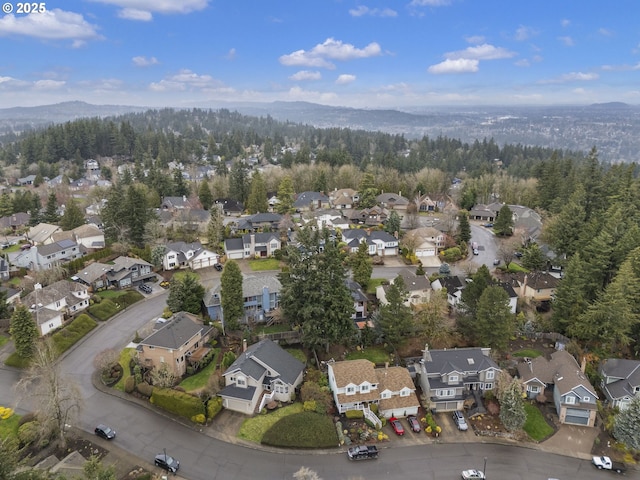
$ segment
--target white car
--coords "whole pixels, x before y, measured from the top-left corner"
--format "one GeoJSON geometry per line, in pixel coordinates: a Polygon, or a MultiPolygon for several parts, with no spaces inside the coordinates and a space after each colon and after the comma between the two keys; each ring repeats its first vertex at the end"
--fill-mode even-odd
{"type": "Polygon", "coordinates": [[[485,477],[483,472],[479,470],[471,469],[470,470],[466,470],[462,471],[462,479],[465,480],[485,480],[485,477]]]}

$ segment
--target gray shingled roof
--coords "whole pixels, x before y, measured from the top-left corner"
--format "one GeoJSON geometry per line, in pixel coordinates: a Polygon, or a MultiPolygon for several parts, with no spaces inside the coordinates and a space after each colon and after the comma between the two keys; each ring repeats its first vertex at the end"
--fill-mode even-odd
{"type": "Polygon", "coordinates": [[[275,373],[272,377],[278,377],[286,384],[292,385],[304,369],[305,365],[268,338],[257,343],[248,347],[226,371],[224,375],[241,372],[250,377],[256,379],[260,379],[268,367],[275,373]]]}
{"type": "Polygon", "coordinates": [[[169,349],[177,349],[186,343],[201,331],[203,336],[212,328],[195,322],[191,316],[185,312],[178,312],[161,328],[144,339],[140,344],[169,349]]]}
{"type": "Polygon", "coordinates": [[[604,377],[613,378],[618,378],[619,380],[607,384],[603,387],[612,399],[616,399],[628,396],[632,397],[636,395],[633,388],[640,385],[640,361],[636,360],[620,359],[611,358],[604,361],[601,368],[604,377]]]}
{"type": "Polygon", "coordinates": [[[426,361],[426,368],[427,372],[444,374],[455,371],[459,372],[482,371],[492,368],[500,370],[497,364],[488,356],[484,354],[482,348],[461,348],[459,349],[435,350],[430,350],[431,361],[426,361]]]}

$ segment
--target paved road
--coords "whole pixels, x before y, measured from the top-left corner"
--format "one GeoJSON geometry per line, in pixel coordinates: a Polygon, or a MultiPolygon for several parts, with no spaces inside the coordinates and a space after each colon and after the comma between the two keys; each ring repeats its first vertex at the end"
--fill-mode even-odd
{"type": "Polygon", "coordinates": [[[493,233],[492,229],[486,228],[476,224],[471,224],[472,242],[477,242],[479,254],[477,255],[472,255],[471,261],[479,266],[483,264],[487,266],[491,269],[493,268],[493,261],[497,258],[499,258],[497,252],[498,249],[497,240],[493,233]]]}

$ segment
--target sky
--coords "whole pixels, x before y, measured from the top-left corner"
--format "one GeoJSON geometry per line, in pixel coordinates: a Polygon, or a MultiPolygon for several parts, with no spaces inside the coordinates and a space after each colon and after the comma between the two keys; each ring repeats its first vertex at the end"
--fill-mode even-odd
{"type": "Polygon", "coordinates": [[[486,105],[579,105],[617,101],[640,105],[640,2],[636,0],[423,0],[59,0],[24,4],[11,0],[0,0],[0,107],[47,105],[75,99],[95,104],[214,108],[237,102],[304,101],[328,105],[370,109],[486,105]]]}

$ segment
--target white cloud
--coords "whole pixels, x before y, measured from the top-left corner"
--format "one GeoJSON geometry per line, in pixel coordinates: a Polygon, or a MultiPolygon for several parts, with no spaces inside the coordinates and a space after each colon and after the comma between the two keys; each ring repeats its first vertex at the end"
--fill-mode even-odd
{"type": "Polygon", "coordinates": [[[452,2],[449,0],[412,0],[409,5],[412,6],[446,6],[450,4],[452,2]]]}
{"type": "Polygon", "coordinates": [[[559,76],[555,78],[540,81],[539,83],[544,84],[553,84],[566,83],[578,81],[590,81],[597,80],[600,76],[596,73],[571,72],[559,76]]]}
{"type": "Polygon", "coordinates": [[[617,65],[604,65],[600,68],[605,71],[633,71],[640,70],[640,63],[638,63],[634,65],[625,64],[617,65]]]}
{"type": "Polygon", "coordinates": [[[302,70],[297,72],[289,77],[290,80],[299,81],[321,80],[321,73],[317,71],[302,70]]]}
{"type": "Polygon", "coordinates": [[[52,9],[42,13],[28,15],[17,17],[12,14],[0,18],[0,36],[20,35],[50,40],[74,39],[80,47],[84,40],[101,38],[97,31],[97,27],[87,22],[81,14],[65,11],[58,9],[52,9]]]}
{"type": "Polygon", "coordinates": [[[359,17],[367,15],[369,16],[384,17],[396,17],[398,13],[394,10],[389,8],[381,8],[383,9],[375,8],[371,8],[361,5],[356,8],[349,10],[349,14],[354,17],[359,17]]]}
{"type": "Polygon", "coordinates": [[[516,31],[515,37],[514,37],[516,41],[524,41],[529,39],[532,37],[537,35],[538,33],[536,30],[530,27],[521,25],[516,31]]]}
{"type": "Polygon", "coordinates": [[[468,59],[461,58],[457,59],[447,59],[439,64],[433,65],[428,68],[428,72],[434,74],[449,74],[470,73],[474,73],[478,71],[479,60],[475,59],[468,59]]]}
{"type": "Polygon", "coordinates": [[[356,80],[356,76],[351,74],[342,74],[340,75],[339,75],[335,82],[336,84],[340,85],[344,85],[349,84],[355,81],[356,80]]]}
{"type": "Polygon", "coordinates": [[[490,44],[485,44],[469,47],[463,50],[444,53],[445,58],[452,60],[459,59],[493,60],[498,59],[510,58],[516,55],[516,53],[501,47],[496,47],[490,44]]]}
{"type": "Polygon", "coordinates": [[[576,44],[575,43],[572,37],[568,36],[560,36],[562,37],[558,37],[558,40],[564,44],[566,46],[573,46],[576,44]]]}
{"type": "Polygon", "coordinates": [[[33,83],[34,89],[41,90],[54,90],[63,87],[66,83],[65,81],[47,80],[39,80],[33,83]]]}
{"type": "Polygon", "coordinates": [[[153,14],[149,11],[141,10],[129,8],[126,8],[118,11],[118,17],[124,19],[128,20],[143,21],[148,22],[153,20],[153,14]]]}
{"type": "Polygon", "coordinates": [[[476,35],[472,36],[468,36],[464,38],[468,43],[473,44],[479,44],[485,42],[485,37],[480,35],[476,35]]]}
{"type": "Polygon", "coordinates": [[[188,69],[183,69],[176,74],[156,82],[151,83],[149,87],[152,91],[160,92],[163,91],[183,91],[190,90],[215,91],[226,88],[221,81],[215,79],[209,75],[200,75],[188,69]]]}
{"type": "Polygon", "coordinates": [[[290,89],[287,93],[287,100],[297,100],[315,102],[325,102],[329,103],[339,97],[335,93],[331,92],[322,92],[305,90],[297,86],[290,89]]]}
{"type": "Polygon", "coordinates": [[[517,66],[522,67],[529,67],[530,65],[530,61],[527,59],[521,59],[513,63],[517,66]]]}
{"type": "Polygon", "coordinates": [[[567,19],[563,19],[562,21],[561,19],[561,26],[565,28],[570,26],[571,22],[571,21],[567,19]]]}
{"type": "Polygon", "coordinates": [[[381,50],[380,45],[374,42],[369,44],[362,49],[358,49],[351,44],[346,44],[341,41],[332,38],[328,38],[324,43],[316,45],[310,51],[298,50],[286,55],[282,55],[279,59],[280,63],[286,66],[302,66],[333,69],[336,66],[329,60],[334,60],[345,61],[362,58],[366,58],[381,55],[381,50]]]}
{"type": "Polygon", "coordinates": [[[138,67],[148,67],[150,66],[159,64],[159,62],[156,57],[152,57],[136,56],[132,58],[132,60],[133,64],[138,67]]]}

